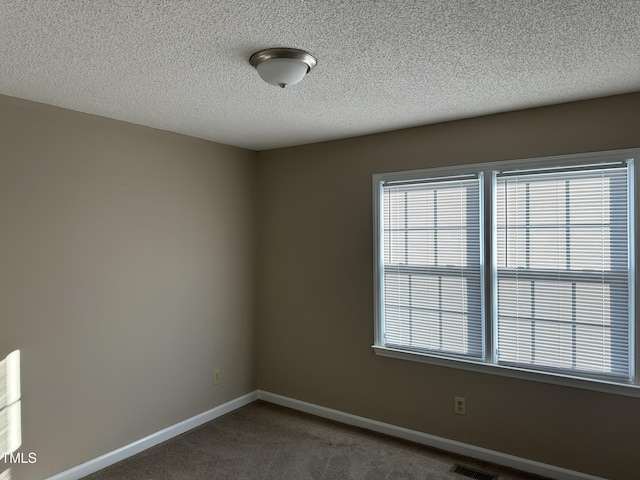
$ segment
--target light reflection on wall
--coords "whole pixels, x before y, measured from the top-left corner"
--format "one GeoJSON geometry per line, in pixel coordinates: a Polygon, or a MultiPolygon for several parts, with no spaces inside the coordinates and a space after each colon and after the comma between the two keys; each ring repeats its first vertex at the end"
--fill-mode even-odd
{"type": "MultiPolygon", "coordinates": [[[[21,446],[21,404],[20,400],[21,396],[20,381],[20,350],[15,350],[0,361],[0,454],[14,452],[21,446]]],[[[11,472],[10,468],[2,469],[8,465],[4,462],[0,462],[0,480],[11,480],[11,472]]]]}

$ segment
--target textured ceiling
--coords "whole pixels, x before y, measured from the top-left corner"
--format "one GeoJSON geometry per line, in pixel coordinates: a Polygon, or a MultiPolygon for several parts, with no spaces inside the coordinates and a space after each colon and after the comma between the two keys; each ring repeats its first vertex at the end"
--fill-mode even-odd
{"type": "Polygon", "coordinates": [[[473,116],[640,90],[640,0],[395,0],[235,0],[231,1],[179,0],[0,0],[0,93],[257,150],[347,137],[473,116]],[[257,50],[278,46],[302,48],[316,56],[319,64],[300,84],[284,90],[263,83],[247,60],[257,50]]]}

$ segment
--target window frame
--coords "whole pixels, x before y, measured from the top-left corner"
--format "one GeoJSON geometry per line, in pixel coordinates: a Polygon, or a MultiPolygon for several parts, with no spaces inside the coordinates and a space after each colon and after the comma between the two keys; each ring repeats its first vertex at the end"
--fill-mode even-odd
{"type": "MultiPolygon", "coordinates": [[[[472,353],[455,353],[442,350],[442,355],[473,359],[484,358],[485,354],[484,334],[486,319],[484,313],[485,296],[484,289],[485,268],[482,262],[484,246],[482,224],[483,216],[481,212],[483,193],[483,174],[438,177],[432,177],[428,183],[432,186],[444,185],[445,190],[459,182],[471,181],[477,189],[478,197],[470,202],[478,209],[474,212],[477,216],[473,223],[477,228],[477,244],[476,241],[477,264],[455,266],[442,264],[425,266],[412,263],[406,266],[409,270],[424,271],[429,278],[429,270],[442,272],[447,279],[456,278],[474,281],[478,283],[477,294],[477,309],[479,316],[470,328],[478,332],[480,340],[479,350],[476,354],[472,353]],[[465,274],[466,269],[477,272],[476,275],[465,274]]],[[[401,189],[405,186],[410,187],[423,181],[413,182],[401,182],[397,186],[401,189]]],[[[386,272],[399,274],[401,267],[389,270],[386,272]]],[[[439,217],[439,206],[434,208],[435,217],[439,217]]],[[[388,182],[389,186],[393,187],[396,182],[388,182]]],[[[383,252],[382,264],[384,264],[385,253],[383,252]]],[[[383,286],[385,281],[384,275],[381,279],[383,286]]],[[[440,191],[436,186],[431,190],[440,191]]],[[[421,348],[416,347],[419,354],[421,348]]],[[[465,209],[468,209],[470,205],[466,205],[465,209]]],[[[386,298],[382,298],[383,305],[386,298]]],[[[437,257],[437,246],[435,253],[437,257]]],[[[437,355],[434,349],[433,353],[437,355]]]]}
{"type": "Polygon", "coordinates": [[[640,397],[640,326],[635,301],[639,293],[636,262],[638,255],[638,232],[640,221],[636,220],[636,203],[640,186],[640,148],[627,149],[509,160],[394,172],[372,174],[374,249],[374,342],[372,347],[376,355],[489,374],[635,397],[640,397]],[[497,292],[495,281],[497,273],[497,239],[493,239],[496,229],[496,180],[498,172],[565,167],[571,168],[583,165],[594,165],[626,162],[630,171],[628,188],[629,256],[628,260],[630,329],[630,358],[634,374],[631,381],[607,380],[587,375],[575,376],[570,374],[526,369],[522,367],[498,364],[494,355],[497,336],[496,316],[497,292]],[[418,181],[451,176],[478,175],[482,178],[480,189],[481,267],[482,271],[484,355],[482,359],[475,359],[408,350],[385,346],[383,342],[384,282],[384,243],[382,198],[384,184],[394,182],[418,181]]]}

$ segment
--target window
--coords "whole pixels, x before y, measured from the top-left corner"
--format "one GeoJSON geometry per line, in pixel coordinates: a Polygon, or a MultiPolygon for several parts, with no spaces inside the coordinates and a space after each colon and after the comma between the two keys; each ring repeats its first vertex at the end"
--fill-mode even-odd
{"type": "Polygon", "coordinates": [[[374,175],[376,326],[374,350],[381,355],[640,396],[636,374],[634,297],[635,290],[633,202],[636,179],[633,163],[639,152],[630,150],[448,168],[374,175]]]}
{"type": "Polygon", "coordinates": [[[482,335],[480,229],[480,181],[477,176],[473,178],[434,179],[417,183],[401,184],[390,183],[383,187],[384,237],[384,297],[385,341],[387,346],[425,351],[457,354],[477,358],[483,356],[482,335]]]}

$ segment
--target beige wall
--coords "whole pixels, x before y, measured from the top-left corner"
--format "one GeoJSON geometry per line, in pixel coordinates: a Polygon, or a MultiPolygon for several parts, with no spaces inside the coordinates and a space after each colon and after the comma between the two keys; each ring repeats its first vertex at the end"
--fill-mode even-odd
{"type": "Polygon", "coordinates": [[[372,352],[373,321],[371,174],[385,171],[640,146],[640,93],[286,149],[254,152],[15,99],[0,96],[0,359],[16,348],[22,351],[22,452],[37,452],[37,464],[12,468],[14,480],[44,478],[98,456],[251,391],[260,388],[332,408],[523,457],[615,479],[633,478],[633,469],[640,468],[636,439],[640,426],[640,400],[378,357],[372,352]],[[467,397],[467,417],[452,414],[453,395],[467,397]],[[223,384],[211,387],[212,369],[222,369],[223,384]]]}
{"type": "Polygon", "coordinates": [[[640,427],[640,399],[625,397],[445,368],[375,356],[370,346],[373,342],[373,316],[371,174],[382,172],[640,146],[640,93],[509,113],[339,141],[260,152],[258,156],[259,198],[258,333],[258,380],[261,389],[416,430],[579,471],[614,479],[634,479],[640,464],[637,437],[640,427]],[[453,414],[453,395],[467,397],[467,417],[453,414]]]}
{"type": "Polygon", "coordinates": [[[36,452],[37,464],[12,468],[13,479],[41,479],[77,465],[256,389],[253,353],[254,241],[253,191],[256,156],[254,152],[2,96],[0,99],[0,359],[16,348],[22,353],[22,452],[36,452]],[[214,367],[222,369],[223,381],[218,387],[211,386],[214,367]]]}

